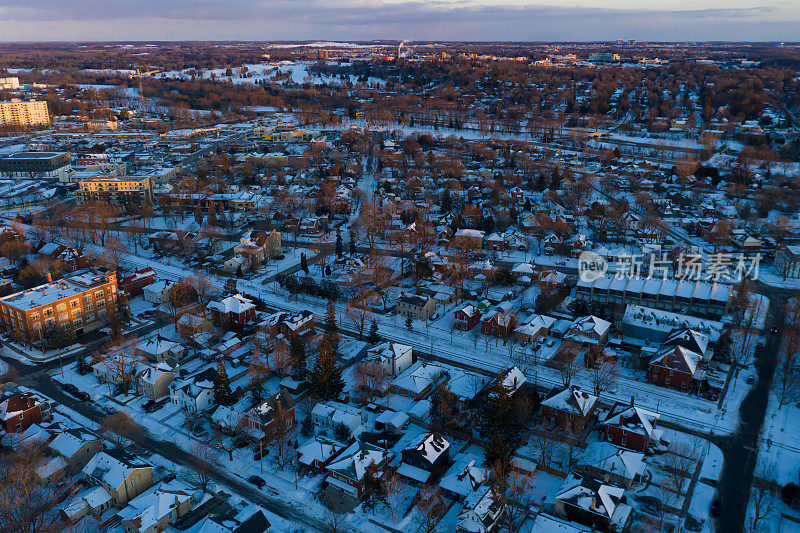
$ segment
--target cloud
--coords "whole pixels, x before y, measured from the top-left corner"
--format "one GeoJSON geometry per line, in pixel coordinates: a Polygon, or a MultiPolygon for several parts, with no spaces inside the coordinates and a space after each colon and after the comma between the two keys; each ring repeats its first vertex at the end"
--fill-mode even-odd
{"type": "Polygon", "coordinates": [[[417,0],[246,0],[82,0],[78,1],[34,0],[4,0],[0,34],[2,40],[143,40],[224,39],[273,40],[410,38],[421,40],[506,40],[529,41],[554,40],[603,40],[621,37],[653,40],[800,40],[800,15],[796,6],[777,0],[768,5],[734,8],[711,7],[710,0],[699,0],[698,9],[636,9],[624,0],[616,0],[616,8],[583,6],[568,7],[511,0],[478,3],[474,0],[435,0],[428,2],[417,0]]]}

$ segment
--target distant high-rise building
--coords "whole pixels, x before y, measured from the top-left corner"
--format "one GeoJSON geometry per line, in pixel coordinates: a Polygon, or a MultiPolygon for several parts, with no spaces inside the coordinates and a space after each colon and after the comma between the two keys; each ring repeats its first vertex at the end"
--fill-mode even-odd
{"type": "Polygon", "coordinates": [[[18,77],[7,77],[3,78],[0,78],[0,89],[8,90],[9,89],[18,89],[20,86],[18,77]]]}
{"type": "Polygon", "coordinates": [[[319,49],[318,52],[318,60],[325,61],[329,59],[329,51],[325,49],[319,49]]]}
{"type": "Polygon", "coordinates": [[[43,101],[23,101],[19,99],[13,99],[9,101],[0,102],[0,126],[23,126],[46,125],[50,123],[50,119],[48,110],[47,103],[43,101]]]}

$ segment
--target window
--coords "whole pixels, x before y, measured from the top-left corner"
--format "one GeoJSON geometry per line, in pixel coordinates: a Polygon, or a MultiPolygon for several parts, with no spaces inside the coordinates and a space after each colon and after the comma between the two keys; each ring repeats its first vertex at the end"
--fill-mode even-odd
{"type": "Polygon", "coordinates": [[[95,308],[94,307],[92,303],[88,303],[84,305],[85,311],[91,311],[95,308]]]}
{"type": "Polygon", "coordinates": [[[79,306],[79,302],[77,299],[70,301],[70,305],[73,309],[78,307],[79,306]]]}

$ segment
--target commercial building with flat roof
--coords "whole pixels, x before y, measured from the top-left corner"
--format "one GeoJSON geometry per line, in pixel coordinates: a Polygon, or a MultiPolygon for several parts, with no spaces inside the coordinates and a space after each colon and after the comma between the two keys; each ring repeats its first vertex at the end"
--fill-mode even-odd
{"type": "Polygon", "coordinates": [[[70,152],[40,152],[22,151],[0,157],[0,177],[43,178],[57,178],[62,179],[72,174],[71,162],[70,152]]]}
{"type": "Polygon", "coordinates": [[[109,324],[109,316],[117,312],[117,276],[115,271],[101,268],[78,271],[58,281],[49,281],[45,284],[0,298],[0,324],[3,330],[10,333],[14,337],[30,341],[39,340],[46,331],[57,327],[72,335],[79,336],[109,324]]]}

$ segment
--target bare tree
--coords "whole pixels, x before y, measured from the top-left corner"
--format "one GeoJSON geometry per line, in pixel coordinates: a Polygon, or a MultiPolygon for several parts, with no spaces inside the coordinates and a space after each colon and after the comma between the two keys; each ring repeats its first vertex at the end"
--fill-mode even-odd
{"type": "Polygon", "coordinates": [[[360,338],[363,338],[365,328],[370,312],[370,308],[374,300],[374,295],[370,294],[365,294],[357,298],[349,300],[346,305],[344,313],[346,318],[358,332],[360,338]]]}
{"type": "Polygon", "coordinates": [[[199,303],[205,308],[205,305],[213,298],[218,295],[220,290],[218,285],[214,281],[214,280],[201,272],[197,271],[192,277],[188,278],[188,282],[196,289],[199,303]]]}
{"type": "Polygon", "coordinates": [[[563,387],[566,388],[570,386],[572,380],[581,370],[582,366],[574,351],[568,348],[563,347],[562,343],[562,348],[558,357],[556,368],[561,378],[563,387]]]}
{"type": "Polygon", "coordinates": [[[128,440],[143,434],[143,428],[138,424],[134,420],[126,411],[120,411],[107,416],[100,420],[100,425],[105,432],[106,436],[113,444],[119,448],[123,448],[128,442],[128,440]]]}
{"type": "Polygon", "coordinates": [[[750,515],[751,521],[749,525],[749,531],[753,533],[759,531],[761,522],[767,520],[773,512],[775,507],[775,495],[773,492],[770,480],[774,478],[775,470],[775,464],[770,462],[763,466],[759,467],[758,471],[755,475],[750,492],[750,507],[751,511],[750,515]]]}
{"type": "Polygon", "coordinates": [[[189,474],[189,480],[194,483],[197,487],[205,491],[208,487],[215,469],[218,464],[218,457],[215,451],[210,447],[207,444],[193,440],[189,447],[190,463],[191,472],[189,474]]]}
{"type": "Polygon", "coordinates": [[[326,528],[325,533],[341,533],[345,531],[345,526],[347,523],[347,514],[338,509],[333,509],[327,506],[324,518],[324,524],[326,528]]]}
{"type": "Polygon", "coordinates": [[[603,359],[603,360],[596,362],[594,366],[589,371],[591,375],[593,387],[593,394],[597,396],[613,387],[619,376],[619,369],[615,361],[603,359]]]}
{"type": "Polygon", "coordinates": [[[134,384],[135,374],[138,364],[138,357],[136,356],[135,349],[137,342],[135,338],[126,340],[126,344],[119,344],[109,346],[105,353],[100,356],[100,363],[111,377],[108,381],[109,389],[110,394],[112,382],[117,384],[127,391],[134,384]]]}
{"type": "Polygon", "coordinates": [[[383,477],[383,485],[387,500],[392,513],[392,521],[397,522],[397,510],[399,503],[400,494],[402,490],[402,485],[401,480],[396,468],[387,468],[387,469],[383,477]]]}
{"type": "Polygon", "coordinates": [[[780,408],[794,402],[800,400],[800,372],[798,356],[800,355],[800,332],[792,329],[787,329],[784,334],[781,347],[778,353],[778,363],[776,371],[774,384],[776,395],[778,399],[780,408]]]}
{"type": "Polygon", "coordinates": [[[0,462],[0,521],[3,531],[12,531],[16,533],[55,533],[62,530],[63,524],[55,507],[66,498],[71,487],[69,483],[52,483],[42,478],[38,471],[44,456],[42,448],[34,445],[4,456],[0,462]]]}
{"type": "Polygon", "coordinates": [[[355,370],[354,378],[356,390],[362,394],[368,402],[372,402],[375,398],[384,394],[389,383],[392,377],[390,373],[386,370],[381,362],[377,360],[371,360],[359,363],[355,370]]]}
{"type": "Polygon", "coordinates": [[[417,492],[417,501],[415,505],[415,510],[414,521],[423,533],[432,533],[440,519],[444,507],[440,488],[426,485],[417,492]]]}

